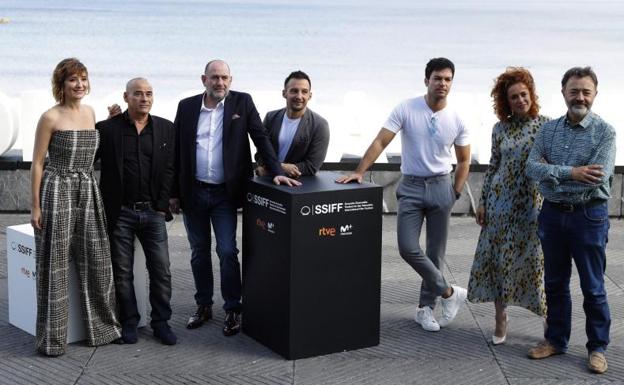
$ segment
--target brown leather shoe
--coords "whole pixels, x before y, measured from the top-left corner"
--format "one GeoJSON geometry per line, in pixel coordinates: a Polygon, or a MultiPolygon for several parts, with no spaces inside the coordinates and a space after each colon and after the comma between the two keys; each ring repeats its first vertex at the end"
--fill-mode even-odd
{"type": "Polygon", "coordinates": [[[551,344],[546,340],[544,340],[534,347],[533,347],[528,350],[528,357],[532,359],[541,359],[549,357],[554,355],[563,354],[564,352],[559,350],[551,344]]]}
{"type": "Polygon", "coordinates": [[[608,367],[606,359],[604,354],[600,352],[591,352],[589,355],[588,368],[591,372],[599,374],[605,373],[608,367]]]}
{"type": "Polygon", "coordinates": [[[203,323],[208,321],[208,320],[212,319],[212,310],[210,305],[198,305],[196,312],[190,317],[187,323],[187,329],[194,329],[200,327],[203,323]]]}
{"type": "Polygon", "coordinates": [[[223,332],[224,336],[232,336],[238,333],[240,330],[241,325],[240,320],[240,314],[233,311],[227,311],[224,321],[223,332]]]}

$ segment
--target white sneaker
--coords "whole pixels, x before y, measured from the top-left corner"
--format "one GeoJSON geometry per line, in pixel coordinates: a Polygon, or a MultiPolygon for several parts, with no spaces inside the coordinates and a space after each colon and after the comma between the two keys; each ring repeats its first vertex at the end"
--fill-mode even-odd
{"type": "Polygon", "coordinates": [[[442,298],[441,301],[442,312],[442,316],[439,322],[439,326],[444,327],[448,326],[452,322],[461,306],[464,304],[467,297],[467,290],[463,288],[452,285],[453,293],[450,297],[446,299],[442,298]]]}
{"type": "Polygon", "coordinates": [[[435,332],[440,330],[440,326],[436,320],[433,315],[433,310],[429,306],[425,306],[421,308],[417,308],[417,310],[414,318],[416,323],[420,324],[424,330],[429,331],[435,332]]]}

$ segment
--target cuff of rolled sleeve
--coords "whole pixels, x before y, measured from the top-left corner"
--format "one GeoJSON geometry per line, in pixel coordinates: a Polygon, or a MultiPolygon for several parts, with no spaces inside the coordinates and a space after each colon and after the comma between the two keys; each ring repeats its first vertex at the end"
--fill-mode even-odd
{"type": "Polygon", "coordinates": [[[559,179],[564,180],[571,180],[572,178],[572,171],[573,167],[571,166],[560,166],[559,171],[559,179]]]}

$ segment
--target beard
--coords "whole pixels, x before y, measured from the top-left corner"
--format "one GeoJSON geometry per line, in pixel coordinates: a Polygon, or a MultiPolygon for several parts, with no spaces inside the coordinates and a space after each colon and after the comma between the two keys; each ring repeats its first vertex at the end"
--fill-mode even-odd
{"type": "Polygon", "coordinates": [[[296,104],[293,103],[288,106],[290,110],[299,112],[300,111],[304,110],[306,108],[306,104],[302,103],[296,104]]]}
{"type": "Polygon", "coordinates": [[[209,96],[214,100],[219,101],[223,100],[228,95],[229,91],[229,90],[222,91],[218,93],[217,94],[214,90],[209,92],[209,96]],[[223,93],[221,96],[221,92],[223,92],[223,93]]]}
{"type": "Polygon", "coordinates": [[[583,104],[575,104],[570,107],[570,112],[574,115],[578,116],[582,116],[586,115],[589,111],[589,107],[583,104]]]}

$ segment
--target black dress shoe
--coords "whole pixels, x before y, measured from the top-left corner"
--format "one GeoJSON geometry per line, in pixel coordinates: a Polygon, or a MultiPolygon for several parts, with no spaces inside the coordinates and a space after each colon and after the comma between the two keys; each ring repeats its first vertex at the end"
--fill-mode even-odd
{"type": "Polygon", "coordinates": [[[193,329],[197,328],[210,319],[212,319],[212,312],[211,305],[198,305],[196,312],[190,317],[187,323],[187,329],[193,329]]]}
{"type": "Polygon", "coordinates": [[[153,330],[153,334],[156,338],[160,339],[161,343],[165,345],[175,345],[177,342],[177,338],[167,323],[163,323],[156,326],[152,326],[153,330]]]}
{"type": "Polygon", "coordinates": [[[125,324],[123,325],[122,326],[122,336],[121,338],[125,344],[133,344],[137,343],[138,339],[138,336],[137,325],[133,324],[125,324]]]}
{"type": "Polygon", "coordinates": [[[125,344],[125,342],[122,337],[120,337],[116,339],[111,342],[111,343],[120,345],[125,344]]]}
{"type": "Polygon", "coordinates": [[[238,333],[240,330],[241,325],[240,320],[240,314],[233,311],[227,311],[224,322],[223,333],[226,336],[232,336],[238,333]]]}

